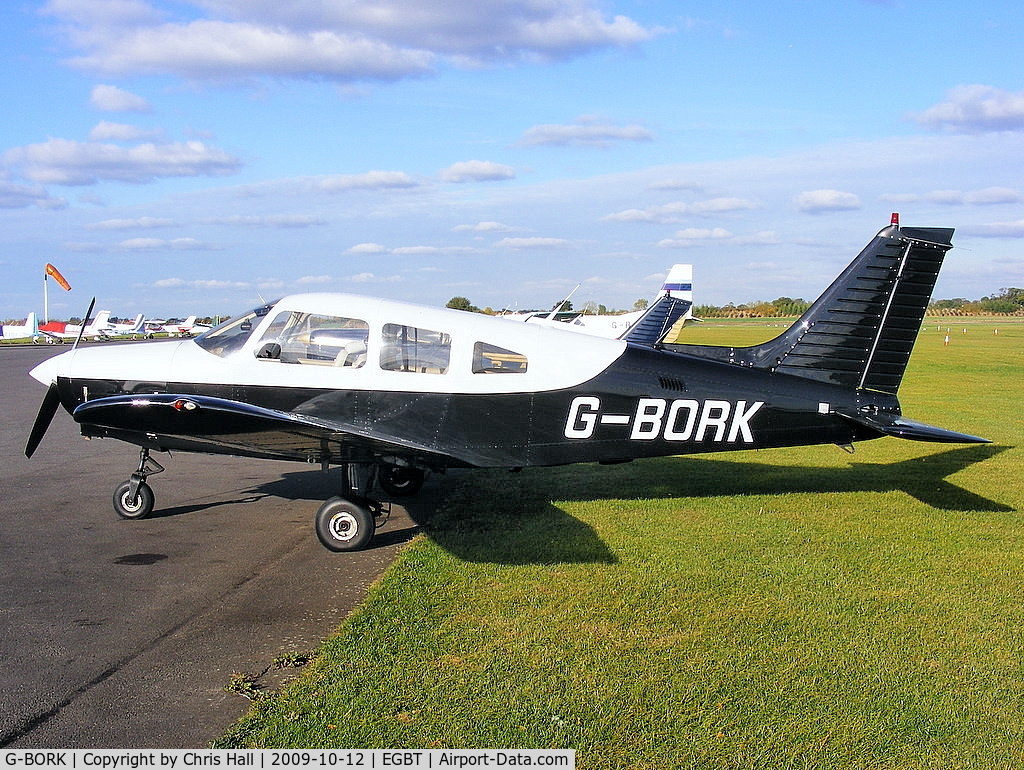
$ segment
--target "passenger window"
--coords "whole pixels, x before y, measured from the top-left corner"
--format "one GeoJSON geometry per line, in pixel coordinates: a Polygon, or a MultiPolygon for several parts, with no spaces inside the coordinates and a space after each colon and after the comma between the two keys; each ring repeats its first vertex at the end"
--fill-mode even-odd
{"type": "Polygon", "coordinates": [[[473,372],[486,374],[525,373],[527,369],[527,358],[522,354],[497,346],[482,342],[478,342],[474,344],[473,361],[473,372]]]}
{"type": "Polygon", "coordinates": [[[346,317],[331,316],[290,311],[279,314],[267,329],[258,346],[256,356],[260,358],[280,360],[285,363],[293,363],[340,366],[359,368],[365,364],[369,327],[365,321],[346,317]]]}
{"type": "Polygon", "coordinates": [[[449,367],[451,344],[450,335],[441,332],[395,324],[385,324],[383,328],[380,365],[383,370],[440,374],[446,373],[449,367]]]}

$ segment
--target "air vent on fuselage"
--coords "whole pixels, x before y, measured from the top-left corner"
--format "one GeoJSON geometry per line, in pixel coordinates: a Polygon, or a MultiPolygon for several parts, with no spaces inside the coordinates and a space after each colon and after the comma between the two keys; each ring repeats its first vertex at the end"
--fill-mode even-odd
{"type": "Polygon", "coordinates": [[[685,383],[681,378],[659,375],[658,380],[659,385],[663,390],[682,391],[686,391],[687,389],[685,383]]]}

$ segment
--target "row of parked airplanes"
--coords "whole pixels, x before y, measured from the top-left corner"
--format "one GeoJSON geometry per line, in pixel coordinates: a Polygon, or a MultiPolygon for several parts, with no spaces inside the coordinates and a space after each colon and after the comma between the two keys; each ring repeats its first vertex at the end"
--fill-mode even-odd
{"type": "Polygon", "coordinates": [[[87,322],[83,330],[82,325],[55,321],[39,324],[37,313],[30,312],[23,324],[0,324],[0,339],[7,340],[31,339],[33,343],[45,342],[49,344],[63,343],[68,340],[82,339],[100,341],[128,339],[152,338],[159,334],[174,337],[188,337],[200,334],[212,327],[197,322],[196,315],[177,323],[145,319],[144,314],[140,314],[131,322],[114,322],[110,320],[111,312],[104,310],[97,314],[96,318],[87,322]]]}
{"type": "MultiPolygon", "coordinates": [[[[173,337],[193,337],[209,330],[211,326],[199,323],[194,315],[181,322],[171,323],[160,320],[146,320],[143,314],[139,314],[133,322],[111,322],[111,311],[104,310],[99,312],[94,320],[88,321],[83,331],[82,325],[54,321],[39,325],[36,313],[29,313],[24,324],[0,324],[0,339],[7,340],[31,339],[35,343],[44,342],[52,344],[79,339],[100,341],[153,338],[158,334],[173,337]]],[[[612,338],[620,336],[643,314],[643,310],[619,314],[593,315],[560,309],[569,302],[567,298],[549,312],[507,312],[503,317],[532,323],[553,324],[591,335],[612,338]]],[[[658,296],[668,294],[689,301],[692,309],[692,264],[676,264],[671,268],[658,296]]],[[[686,321],[693,317],[688,309],[686,321]]]]}

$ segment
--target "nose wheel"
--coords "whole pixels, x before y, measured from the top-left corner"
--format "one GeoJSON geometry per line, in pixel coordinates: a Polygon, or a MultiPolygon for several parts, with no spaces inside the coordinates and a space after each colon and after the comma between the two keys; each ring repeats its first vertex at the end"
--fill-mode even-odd
{"type": "Polygon", "coordinates": [[[163,472],[164,468],[157,461],[150,457],[148,449],[144,448],[140,451],[140,461],[137,471],[131,474],[130,479],[120,484],[115,490],[113,496],[113,507],[118,516],[127,519],[144,519],[152,513],[155,503],[154,493],[146,481],[149,475],[163,472]]]}

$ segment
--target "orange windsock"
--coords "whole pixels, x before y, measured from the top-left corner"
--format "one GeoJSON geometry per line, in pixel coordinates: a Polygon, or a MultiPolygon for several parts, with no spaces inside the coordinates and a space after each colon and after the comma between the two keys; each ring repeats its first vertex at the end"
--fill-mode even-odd
{"type": "Polygon", "coordinates": [[[53,277],[58,284],[65,290],[70,290],[71,286],[58,270],[56,267],[49,263],[47,263],[45,269],[46,275],[53,277]]]}

